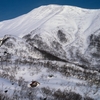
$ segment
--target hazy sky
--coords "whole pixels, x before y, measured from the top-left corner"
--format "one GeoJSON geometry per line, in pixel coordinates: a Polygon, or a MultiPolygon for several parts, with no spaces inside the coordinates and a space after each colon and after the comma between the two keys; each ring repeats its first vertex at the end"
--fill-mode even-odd
{"type": "Polygon", "coordinates": [[[85,8],[94,9],[99,9],[100,7],[100,0],[0,0],[0,21],[9,19],[14,18],[23,14],[27,13],[33,9],[42,5],[54,4],[65,5],[69,5],[81,7],[85,8]]]}

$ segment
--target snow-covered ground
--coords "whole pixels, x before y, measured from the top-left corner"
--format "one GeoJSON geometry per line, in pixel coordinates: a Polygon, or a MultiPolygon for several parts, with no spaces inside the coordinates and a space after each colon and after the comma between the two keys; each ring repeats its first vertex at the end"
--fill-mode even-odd
{"type": "MultiPolygon", "coordinates": [[[[36,90],[36,88],[40,89],[45,87],[46,88],[54,89],[56,90],[60,89],[62,91],[64,90],[77,93],[81,95],[83,96],[81,97],[90,97],[96,99],[94,100],[99,100],[100,98],[100,88],[96,86],[96,84],[91,85],[91,84],[88,83],[88,81],[83,80],[71,75],[72,76],[66,76],[62,74],[58,71],[52,70],[51,68],[47,68],[50,66],[45,66],[45,68],[42,64],[36,63],[38,64],[34,63],[30,65],[28,64],[20,64],[17,66],[13,64],[14,65],[9,65],[7,66],[3,65],[3,70],[1,67],[0,72],[0,89],[3,93],[12,97],[13,97],[12,95],[14,94],[15,90],[20,94],[21,93],[17,91],[23,91],[24,84],[25,86],[24,92],[25,90],[26,92],[29,87],[30,89],[30,84],[32,81],[36,81],[40,83],[41,84],[37,87],[35,87],[36,90]],[[4,92],[7,90],[7,93],[4,92]]],[[[38,96],[42,95],[43,96],[40,92],[39,95],[36,96],[38,96]]],[[[64,63],[60,64],[62,65],[66,64],[64,63]]],[[[58,68],[60,67],[62,66],[58,66],[58,68]]],[[[77,69],[77,67],[74,68],[77,69]]],[[[82,70],[81,67],[80,70],[82,70]]]]}

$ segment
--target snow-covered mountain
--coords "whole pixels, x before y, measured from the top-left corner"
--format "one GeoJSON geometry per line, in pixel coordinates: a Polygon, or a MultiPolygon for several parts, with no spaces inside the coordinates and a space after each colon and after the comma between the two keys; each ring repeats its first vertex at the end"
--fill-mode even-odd
{"type": "MultiPolygon", "coordinates": [[[[73,63],[81,65],[79,66],[95,67],[93,66],[99,67],[100,54],[99,50],[100,46],[99,44],[100,40],[100,28],[99,24],[100,20],[100,10],[94,10],[79,8],[78,7],[66,6],[53,5],[50,5],[46,6],[42,6],[33,10],[30,12],[26,14],[10,20],[0,22],[0,35],[1,37],[7,34],[8,34],[19,37],[24,39],[22,40],[28,44],[29,44],[39,52],[44,52],[46,53],[54,56],[65,61],[67,61],[73,63]]],[[[32,57],[35,58],[33,57],[37,58],[36,57],[35,53],[32,57]]],[[[29,53],[30,55],[30,52],[26,52],[29,53]]]]}
{"type": "Polygon", "coordinates": [[[47,6],[42,6],[33,10],[26,14],[13,19],[0,22],[0,80],[0,94],[1,100],[13,100],[17,99],[18,100],[68,100],[100,100],[100,28],[99,24],[100,20],[100,9],[95,10],[85,9],[71,6],[49,5],[47,6]],[[41,83],[39,87],[30,87],[30,82],[35,82],[33,81],[41,83]]]}

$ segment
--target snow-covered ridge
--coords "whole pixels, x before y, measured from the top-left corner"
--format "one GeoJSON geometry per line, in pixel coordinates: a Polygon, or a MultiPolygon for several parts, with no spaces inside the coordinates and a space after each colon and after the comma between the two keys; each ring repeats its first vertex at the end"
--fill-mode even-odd
{"type": "MultiPolygon", "coordinates": [[[[91,22],[92,21],[94,17],[98,14],[99,14],[100,10],[92,10],[84,9],[76,7],[68,6],[67,6],[51,5],[47,5],[49,6],[42,6],[33,10],[32,11],[28,13],[13,19],[4,21],[2,22],[0,22],[0,34],[1,32],[0,36],[6,34],[11,34],[16,35],[21,37],[35,29],[42,26],[43,24],[44,26],[44,23],[48,22],[49,19],[54,20],[54,18],[57,18],[57,20],[61,20],[62,18],[62,20],[66,19],[65,22],[65,24],[67,19],[67,21],[70,20],[68,21],[74,20],[74,22],[78,27],[78,23],[76,23],[77,21],[81,20],[81,21],[85,19],[85,20],[87,19],[83,17],[86,16],[87,16],[88,20],[89,18],[91,22]]],[[[87,23],[88,25],[89,20],[87,23]]]]}

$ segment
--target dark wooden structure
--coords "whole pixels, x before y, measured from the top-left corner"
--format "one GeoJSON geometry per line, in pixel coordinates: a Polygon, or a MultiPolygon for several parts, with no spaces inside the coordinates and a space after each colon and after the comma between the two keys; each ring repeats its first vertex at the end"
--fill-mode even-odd
{"type": "Polygon", "coordinates": [[[32,87],[36,87],[40,85],[40,83],[36,81],[32,81],[30,85],[32,87]]]}

